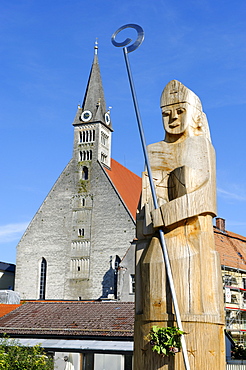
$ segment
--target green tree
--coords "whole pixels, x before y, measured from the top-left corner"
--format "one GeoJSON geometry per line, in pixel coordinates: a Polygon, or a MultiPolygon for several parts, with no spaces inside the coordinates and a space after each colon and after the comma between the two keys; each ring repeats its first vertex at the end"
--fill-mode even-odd
{"type": "Polygon", "coordinates": [[[17,340],[6,338],[2,338],[0,341],[0,370],[54,370],[53,360],[47,357],[43,349],[38,345],[33,346],[35,347],[24,346],[20,344],[17,340]]]}
{"type": "Polygon", "coordinates": [[[246,358],[246,348],[241,344],[236,343],[233,349],[232,350],[231,354],[233,359],[240,359],[245,360],[246,358]]]}

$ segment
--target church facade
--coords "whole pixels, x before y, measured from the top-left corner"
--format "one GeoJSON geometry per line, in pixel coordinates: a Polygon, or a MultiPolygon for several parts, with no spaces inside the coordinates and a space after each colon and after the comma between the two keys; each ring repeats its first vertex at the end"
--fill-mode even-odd
{"type": "Polygon", "coordinates": [[[118,265],[130,246],[135,236],[135,217],[139,195],[141,190],[141,179],[123,166],[111,158],[111,147],[112,125],[109,111],[106,106],[101,78],[96,45],[94,58],[82,107],[79,106],[73,123],[74,129],[73,157],[59,177],[29,225],[17,247],[15,290],[19,292],[22,299],[46,299],[77,300],[105,298],[117,298],[117,279],[118,265]]]}

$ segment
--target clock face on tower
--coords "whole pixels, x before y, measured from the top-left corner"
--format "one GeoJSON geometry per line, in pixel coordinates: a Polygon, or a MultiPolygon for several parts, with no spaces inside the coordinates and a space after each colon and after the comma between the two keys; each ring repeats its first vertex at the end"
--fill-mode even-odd
{"type": "Polygon", "coordinates": [[[110,115],[107,111],[107,113],[105,113],[105,121],[108,126],[110,123],[110,115]]]}
{"type": "Polygon", "coordinates": [[[92,116],[92,114],[89,110],[85,110],[81,115],[81,118],[83,122],[87,122],[91,120],[92,116]]]}

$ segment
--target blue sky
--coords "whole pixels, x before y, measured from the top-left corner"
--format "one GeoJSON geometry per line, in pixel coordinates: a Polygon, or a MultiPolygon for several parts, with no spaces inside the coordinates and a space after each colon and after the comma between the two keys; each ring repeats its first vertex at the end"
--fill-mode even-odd
{"type": "MultiPolygon", "coordinates": [[[[129,55],[147,142],[151,143],[162,140],[164,136],[159,105],[160,95],[165,85],[172,79],[177,79],[195,92],[200,98],[209,121],[213,144],[216,150],[217,160],[218,216],[225,218],[227,229],[246,236],[246,173],[245,169],[246,135],[245,123],[246,97],[245,81],[246,63],[246,35],[245,28],[246,4],[244,0],[227,1],[201,0],[140,0],[71,1],[35,0],[0,0],[0,88],[1,100],[0,117],[1,139],[1,172],[0,195],[1,203],[0,226],[0,260],[15,263],[15,249],[19,239],[52,186],[72,155],[73,135],[72,123],[78,103],[82,101],[93,57],[93,47],[97,36],[99,44],[99,58],[107,105],[112,107],[111,115],[114,128],[112,157],[139,175],[143,169],[143,159],[122,51],[111,44],[111,36],[120,26],[130,23],[140,24],[145,32],[145,40],[139,49],[129,55]]],[[[128,29],[118,35],[121,40],[129,36],[135,38],[135,31],[128,29]]]]}

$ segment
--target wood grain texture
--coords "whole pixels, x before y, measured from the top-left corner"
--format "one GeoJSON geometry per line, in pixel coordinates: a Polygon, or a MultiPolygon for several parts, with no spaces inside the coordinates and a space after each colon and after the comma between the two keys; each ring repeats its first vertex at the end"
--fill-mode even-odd
{"type": "Polygon", "coordinates": [[[137,220],[137,233],[138,239],[136,255],[136,305],[134,370],[184,369],[182,354],[178,354],[172,359],[163,358],[153,353],[146,337],[152,326],[156,324],[163,327],[176,325],[171,297],[157,229],[163,227],[181,316],[185,332],[191,370],[225,369],[224,316],[222,286],[219,257],[215,250],[212,219],[216,214],[215,155],[210,139],[206,117],[202,111],[199,98],[192,92],[176,81],[171,81],[165,89],[162,98],[163,121],[166,132],[165,140],[147,147],[159,204],[157,211],[153,209],[147,174],[143,174],[142,198],[137,220]],[[178,98],[167,98],[178,91],[178,98]]]}

